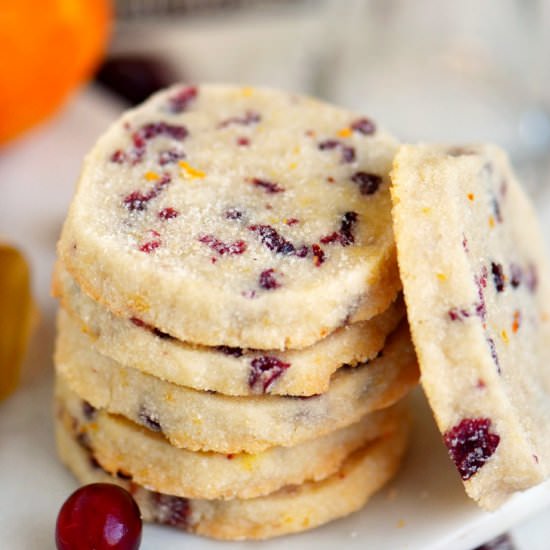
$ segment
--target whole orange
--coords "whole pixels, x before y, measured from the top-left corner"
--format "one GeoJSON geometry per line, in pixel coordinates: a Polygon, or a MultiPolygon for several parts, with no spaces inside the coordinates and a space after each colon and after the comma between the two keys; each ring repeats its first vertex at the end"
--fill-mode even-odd
{"type": "Polygon", "coordinates": [[[0,144],[12,139],[50,115],[58,108],[73,89],[90,77],[105,50],[111,19],[110,0],[0,0],[0,144]]]}

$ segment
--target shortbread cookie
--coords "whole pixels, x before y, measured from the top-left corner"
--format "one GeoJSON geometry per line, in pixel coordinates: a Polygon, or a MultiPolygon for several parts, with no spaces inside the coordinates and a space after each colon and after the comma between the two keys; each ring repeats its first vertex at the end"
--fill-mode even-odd
{"type": "Polygon", "coordinates": [[[58,452],[61,459],[81,483],[104,482],[116,483],[130,491],[139,505],[144,521],[169,525],[182,530],[214,538],[235,540],[267,538],[306,530],[351,513],[361,508],[372,494],[377,491],[394,476],[397,471],[405,450],[407,435],[405,426],[393,434],[383,437],[353,454],[336,474],[322,481],[288,486],[268,495],[252,499],[214,500],[188,499],[150,491],[131,481],[110,475],[102,469],[85,447],[78,443],[60,421],[56,421],[56,431],[58,452]]]}
{"type": "Polygon", "coordinates": [[[493,509],[512,493],[532,486],[548,476],[550,461],[550,272],[535,212],[518,183],[503,152],[492,146],[452,147],[404,146],[397,155],[392,173],[395,228],[400,268],[412,333],[419,357],[422,382],[450,455],[457,467],[469,495],[485,508],[493,509]]]}
{"type": "Polygon", "coordinates": [[[324,436],[293,447],[273,447],[259,454],[225,454],[189,451],[171,446],[166,439],[121,417],[97,410],[68,389],[59,378],[56,391],[58,412],[72,432],[84,442],[103,469],[115,475],[119,473],[152,490],[182,497],[212,499],[251,498],[271,493],[286,485],[296,485],[310,480],[319,481],[335,473],[350,454],[377,438],[396,431],[401,423],[406,422],[403,407],[398,405],[367,415],[357,423],[324,436]]]}
{"type": "Polygon", "coordinates": [[[283,352],[262,352],[229,347],[210,348],[183,343],[147,325],[137,318],[127,319],[117,318],[82,292],[66,272],[59,265],[54,289],[61,299],[63,306],[80,323],[82,330],[94,338],[94,349],[124,365],[132,367],[170,382],[200,390],[212,390],[228,395],[249,395],[265,393],[280,395],[312,395],[325,392],[328,388],[331,375],[343,365],[353,366],[374,358],[383,347],[385,339],[395,328],[405,313],[402,299],[391,305],[388,310],[368,321],[358,322],[340,329],[308,348],[283,352]]]}
{"type": "Polygon", "coordinates": [[[391,405],[401,398],[417,381],[418,374],[415,356],[406,325],[391,335],[381,357],[359,367],[339,369],[332,379],[329,390],[322,395],[307,397],[262,396],[238,397],[194,390],[169,383],[131,368],[125,367],[94,351],[89,338],[61,311],[56,356],[56,366],[59,375],[65,378],[72,390],[95,407],[123,416],[154,431],[162,432],[173,445],[191,450],[209,450],[225,453],[247,452],[256,453],[274,445],[292,446],[354,423],[369,412],[391,405]]]}
{"type": "Polygon", "coordinates": [[[137,318],[181,340],[211,346],[222,345],[261,349],[305,348],[351,320],[366,320],[387,309],[400,288],[392,229],[388,174],[396,147],[395,140],[358,115],[306,97],[271,90],[217,86],[194,88],[177,86],[151,97],[144,105],[123,115],[100,139],[86,159],[78,187],[58,247],[60,258],[85,292],[123,318],[137,318]]]}

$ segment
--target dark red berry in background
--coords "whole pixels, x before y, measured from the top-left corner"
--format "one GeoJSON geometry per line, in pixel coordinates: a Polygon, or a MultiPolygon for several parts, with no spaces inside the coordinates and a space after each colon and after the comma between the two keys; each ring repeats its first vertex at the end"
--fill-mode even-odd
{"type": "Polygon", "coordinates": [[[61,508],[57,520],[55,537],[57,550],[138,550],[141,542],[142,522],[138,506],[130,494],[125,490],[117,485],[105,483],[95,483],[82,487],[73,493],[65,502],[61,508]]]}

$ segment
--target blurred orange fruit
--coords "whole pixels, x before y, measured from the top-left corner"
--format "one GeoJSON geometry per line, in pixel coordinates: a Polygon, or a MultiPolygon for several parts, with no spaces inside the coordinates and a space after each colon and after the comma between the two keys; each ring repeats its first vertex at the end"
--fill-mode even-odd
{"type": "Polygon", "coordinates": [[[0,0],[0,144],[15,137],[52,114],[72,90],[91,76],[105,50],[111,19],[110,0],[0,0]]]}

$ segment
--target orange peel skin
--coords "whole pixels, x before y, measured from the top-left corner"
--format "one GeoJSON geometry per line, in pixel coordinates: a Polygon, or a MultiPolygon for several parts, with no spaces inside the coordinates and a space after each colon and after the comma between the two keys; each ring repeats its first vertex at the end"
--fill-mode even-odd
{"type": "Polygon", "coordinates": [[[34,309],[30,286],[30,272],[29,267],[23,255],[16,248],[0,242],[0,400],[4,399],[15,390],[19,381],[20,368],[26,352],[34,317],[34,309]]]}

